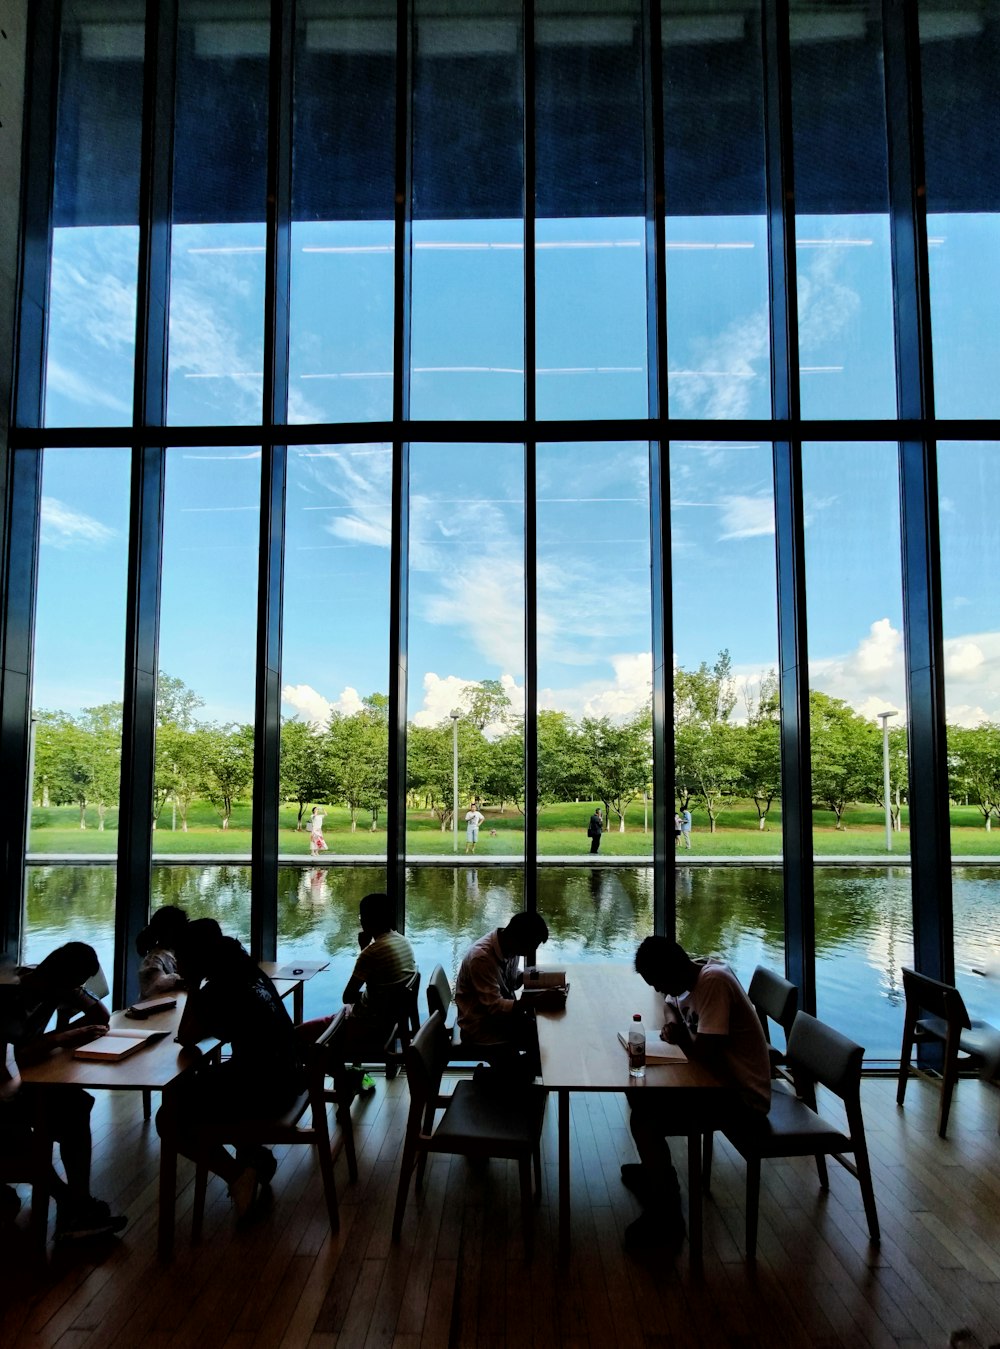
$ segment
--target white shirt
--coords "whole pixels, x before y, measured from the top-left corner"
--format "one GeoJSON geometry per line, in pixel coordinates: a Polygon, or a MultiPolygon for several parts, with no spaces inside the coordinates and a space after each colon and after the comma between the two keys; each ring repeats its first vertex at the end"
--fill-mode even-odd
{"type": "Polygon", "coordinates": [[[730,1080],[739,1090],[743,1103],[754,1109],[767,1111],[771,1097],[771,1066],[767,1045],[757,1013],[731,968],[721,960],[696,961],[702,967],[693,989],[679,998],[677,1004],[692,1034],[725,1037],[724,1059],[730,1080]]]}

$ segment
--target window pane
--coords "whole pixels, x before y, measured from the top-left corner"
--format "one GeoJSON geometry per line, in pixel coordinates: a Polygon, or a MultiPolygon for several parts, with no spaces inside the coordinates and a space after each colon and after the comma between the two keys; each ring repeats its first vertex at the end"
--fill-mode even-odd
{"type": "Polygon", "coordinates": [[[48,450],[43,451],[41,524],[32,686],[32,810],[26,850],[30,862],[41,856],[49,865],[27,866],[24,950],[37,959],[68,939],[102,945],[99,956],[106,971],[111,971],[121,749],[130,454],[122,450],[48,450]],[[106,855],[109,865],[91,869],[68,864],[79,854],[106,855]]]}
{"type": "Polygon", "coordinates": [[[410,470],[407,828],[407,853],[473,852],[494,856],[523,854],[524,577],[524,458],[521,446],[439,445],[411,445],[410,470]],[[484,817],[478,840],[473,846],[465,818],[476,804],[484,817]],[[456,757],[458,813],[455,819],[456,757]]]}
{"type": "Polygon", "coordinates": [[[388,419],[392,412],[395,53],[394,5],[369,1],[361,18],[357,6],[342,0],[298,0],[295,56],[289,414],[290,422],[357,421],[388,419]]]}
{"type": "MultiPolygon", "coordinates": [[[[1000,531],[994,506],[1000,483],[1000,451],[995,443],[939,443],[938,450],[943,627],[952,855],[963,860],[1000,858],[1000,829],[994,828],[1000,807],[1000,606],[993,581],[1000,558],[1000,531]]],[[[1000,944],[995,914],[1000,893],[1000,869],[987,866],[956,866],[952,872],[956,979],[972,1016],[995,1017],[995,983],[975,976],[974,969],[999,972],[1000,944]]]]}
{"type": "Polygon", "coordinates": [[[687,0],[668,0],[663,9],[664,122],[669,409],[673,416],[714,418],[763,417],[770,415],[770,350],[768,306],[768,269],[759,6],[735,4],[724,13],[695,13],[687,0]]]}
{"type": "Polygon", "coordinates": [[[674,883],[678,938],[692,954],[723,953],[745,985],[758,962],[783,967],[784,913],[783,909],[781,775],[772,446],[674,442],[669,447],[671,516],[675,766],[668,816],[673,821],[676,864],[674,883]],[[768,859],[759,866],[706,866],[706,859],[733,857],[768,859]]]}
{"type": "Polygon", "coordinates": [[[927,218],[936,411],[940,417],[991,418],[1000,415],[1000,390],[996,381],[995,314],[1000,285],[1000,146],[996,133],[996,73],[1000,56],[1000,6],[993,0],[974,6],[950,0],[921,0],[919,20],[927,195],[927,218]]]}
{"type": "Polygon", "coordinates": [[[260,475],[260,451],[235,447],[227,450],[168,450],[165,491],[156,749],[154,856],[171,853],[215,854],[249,860],[252,799],[260,475]]]}
{"type": "Polygon", "coordinates": [[[536,382],[538,415],[542,418],[647,416],[647,372],[644,140],[640,6],[637,0],[613,0],[592,15],[568,14],[556,0],[545,0],[535,6],[536,120],[536,382]]]}
{"type": "Polygon", "coordinates": [[[282,660],[282,799],[280,853],[308,858],[313,843],[307,828],[312,805],[323,812],[323,840],[329,853],[385,855],[389,729],[389,577],[392,451],[386,444],[290,448],[287,477],[282,660]]]}
{"type": "Polygon", "coordinates": [[[619,444],[551,444],[537,447],[538,769],[538,853],[587,856],[593,847],[586,831],[593,811],[602,809],[605,832],[598,843],[601,854],[633,859],[652,855],[651,640],[649,485],[649,451],[646,442],[619,444]]]}
{"type": "Polygon", "coordinates": [[[414,82],[412,274],[412,416],[424,418],[512,418],[524,415],[524,344],[522,179],[523,123],[519,0],[503,0],[490,6],[489,18],[475,0],[461,0],[444,15],[439,4],[418,0],[416,8],[414,82]]]}
{"type": "Polygon", "coordinates": [[[791,14],[799,347],[802,416],[839,418],[890,417],[897,415],[881,27],[873,12],[845,8],[835,0],[809,4],[791,14]]]}
{"type": "Polygon", "coordinates": [[[138,199],[145,5],[138,0],[110,3],[67,3],[62,6],[44,421],[49,426],[128,425],[132,419],[138,244],[138,199]]]}
{"type": "Polygon", "coordinates": [[[829,870],[820,864],[815,872],[818,1014],[832,1020],[831,1004],[847,1000],[838,1028],[866,1046],[868,1058],[897,1058],[902,1028],[898,967],[912,958],[907,788],[907,714],[904,657],[897,446],[888,443],[803,446],[803,480],[807,585],[814,848],[818,859],[839,855],[856,862],[897,859],[903,866],[829,870]],[[884,730],[889,760],[889,796],[884,792],[884,730]],[[893,831],[887,848],[886,807],[893,831]]]}
{"type": "Polygon", "coordinates": [[[171,424],[243,424],[260,422],[262,416],[269,7],[265,0],[243,0],[238,18],[220,19],[199,0],[180,0],[178,41],[171,256],[168,415],[171,424]]]}

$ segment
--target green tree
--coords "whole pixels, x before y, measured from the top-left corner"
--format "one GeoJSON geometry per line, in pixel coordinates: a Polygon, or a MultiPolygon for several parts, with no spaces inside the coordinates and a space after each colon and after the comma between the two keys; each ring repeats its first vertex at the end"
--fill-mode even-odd
{"type": "Polygon", "coordinates": [[[812,689],[810,695],[811,748],[813,799],[835,812],[837,830],[842,829],[845,810],[851,802],[874,800],[877,787],[875,780],[876,765],[881,772],[880,738],[876,727],[856,712],[844,701],[812,689]]]}
{"type": "Polygon", "coordinates": [[[677,781],[687,784],[685,789],[695,792],[703,803],[709,820],[710,832],[715,833],[719,814],[739,796],[744,776],[746,755],[748,746],[746,728],[723,721],[708,724],[692,720],[677,727],[675,733],[675,755],[677,781]]]}
{"type": "Polygon", "coordinates": [[[500,680],[486,679],[465,688],[461,698],[462,707],[465,717],[481,732],[489,725],[506,725],[511,715],[512,707],[510,699],[500,680]]]}
{"type": "Polygon", "coordinates": [[[949,768],[949,789],[956,799],[965,799],[977,806],[983,816],[985,829],[990,832],[993,813],[1000,813],[1000,726],[991,722],[985,722],[974,728],[949,726],[947,736],[949,768]]]}
{"type": "Polygon", "coordinates": [[[82,735],[82,748],[88,762],[89,800],[97,807],[99,832],[104,830],[108,807],[118,805],[120,790],[122,726],[122,703],[109,703],[84,709],[77,723],[82,735]]]}
{"type": "Polygon", "coordinates": [[[493,741],[485,743],[478,771],[478,777],[483,793],[488,799],[499,803],[502,811],[505,803],[511,801],[523,815],[525,773],[524,768],[524,746],[523,719],[519,719],[515,727],[493,741]]]}
{"type": "Polygon", "coordinates": [[[252,726],[236,724],[226,725],[205,725],[192,734],[196,737],[200,762],[200,789],[219,813],[223,831],[228,829],[234,804],[248,794],[252,786],[254,735],[252,726]]]}
{"type": "Polygon", "coordinates": [[[755,685],[748,684],[743,688],[747,714],[742,780],[739,790],[753,800],[758,816],[758,829],[765,830],[768,812],[775,798],[780,795],[781,779],[780,704],[778,680],[772,669],[755,685]]]}
{"type": "Polygon", "coordinates": [[[204,705],[204,699],[191,689],[180,679],[160,671],[157,678],[156,695],[156,715],[157,725],[173,724],[184,730],[192,730],[197,723],[196,710],[204,705]]]}
{"type": "Polygon", "coordinates": [[[156,738],[156,757],[153,824],[155,828],[166,801],[172,800],[180,817],[182,832],[188,831],[188,810],[202,788],[204,777],[204,755],[205,743],[202,728],[194,727],[185,729],[173,721],[158,727],[156,738]]]}
{"type": "Polygon", "coordinates": [[[583,718],[580,728],[581,742],[590,764],[590,781],[593,794],[603,801],[608,821],[612,810],[619,818],[619,832],[625,832],[625,814],[629,804],[642,794],[648,784],[650,775],[651,742],[645,713],[619,725],[606,718],[583,718]]]}
{"type": "Polygon", "coordinates": [[[280,788],[283,800],[294,800],[298,806],[296,830],[302,830],[305,806],[321,793],[323,777],[322,757],[323,737],[313,726],[293,718],[282,721],[279,770],[280,788]]]}
{"type": "Polygon", "coordinates": [[[537,733],[538,743],[537,786],[539,811],[546,805],[590,795],[589,767],[583,738],[567,712],[551,710],[543,710],[538,713],[537,733]]]}
{"type": "Polygon", "coordinates": [[[349,807],[352,833],[356,831],[358,810],[365,808],[373,811],[373,821],[386,801],[388,786],[388,723],[379,713],[366,709],[349,716],[334,712],[323,736],[322,754],[323,778],[330,799],[341,799],[349,807]]]}

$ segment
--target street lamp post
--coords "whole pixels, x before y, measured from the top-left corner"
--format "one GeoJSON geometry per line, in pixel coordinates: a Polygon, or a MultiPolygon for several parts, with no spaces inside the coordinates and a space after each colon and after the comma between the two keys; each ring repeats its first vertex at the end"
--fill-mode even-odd
{"type": "Polygon", "coordinates": [[[890,774],[888,728],[888,719],[898,715],[897,710],[887,710],[875,715],[882,721],[883,743],[883,762],[886,844],[886,852],[892,852],[892,832],[890,790],[890,774]]]}
{"type": "Polygon", "coordinates": [[[453,710],[450,714],[453,724],[453,852],[457,854],[458,846],[458,830],[457,826],[458,808],[458,721],[461,714],[459,710],[453,710]]]}

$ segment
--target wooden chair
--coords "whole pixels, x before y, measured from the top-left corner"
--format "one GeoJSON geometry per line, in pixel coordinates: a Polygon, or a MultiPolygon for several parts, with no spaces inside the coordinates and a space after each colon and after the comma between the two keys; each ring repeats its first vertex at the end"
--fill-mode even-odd
{"type": "Polygon", "coordinates": [[[444,1026],[449,1063],[478,1063],[489,1058],[489,1047],[479,1046],[473,1042],[463,1040],[456,1019],[451,1017],[453,1002],[451,987],[443,967],[439,964],[433,969],[427,986],[426,995],[429,1015],[440,1012],[444,1026]]]}
{"type": "MultiPolygon", "coordinates": [[[[864,1048],[810,1015],[799,1012],[789,1035],[787,1059],[799,1095],[779,1085],[773,1091],[769,1114],[755,1118],[743,1117],[736,1123],[722,1126],[724,1134],[746,1160],[746,1255],[748,1262],[755,1262],[757,1237],[761,1161],[765,1158],[815,1156],[821,1190],[828,1190],[827,1154],[833,1157],[859,1181],[872,1243],[879,1244],[880,1234],[860,1101],[860,1079],[864,1048]],[[843,1100],[849,1132],[845,1133],[816,1113],[816,1086],[818,1082],[843,1100]],[[853,1163],[845,1154],[853,1153],[853,1163]]],[[[710,1171],[703,1174],[706,1189],[710,1181],[710,1171]]]]}
{"type": "Polygon", "coordinates": [[[478,1158],[503,1157],[518,1161],[525,1249],[529,1253],[532,1243],[532,1207],[531,1166],[534,1161],[536,1200],[540,1198],[541,1178],[540,1136],[545,1100],[543,1092],[530,1088],[502,1096],[481,1089],[470,1079],[459,1081],[452,1095],[444,1099],[444,1112],[435,1129],[434,1122],[439,1103],[441,1077],[447,1060],[447,1037],[441,1012],[435,1012],[420,1028],[406,1052],[405,1065],[410,1101],[392,1231],[393,1241],[399,1241],[410,1181],[416,1166],[419,1190],[428,1153],[455,1154],[478,1158]]]}
{"type": "Polygon", "coordinates": [[[399,992],[395,1024],[385,1044],[386,1078],[391,1081],[396,1075],[404,1060],[406,1051],[420,1026],[419,1003],[419,995],[421,976],[418,969],[403,986],[399,992]]]}
{"type": "Polygon", "coordinates": [[[30,1184],[32,1188],[29,1231],[31,1240],[41,1255],[45,1253],[47,1238],[49,1206],[52,1184],[52,1140],[35,1128],[32,1132],[31,1141],[23,1150],[0,1157],[0,1184],[30,1184]]]}
{"type": "Polygon", "coordinates": [[[788,1038],[798,1010],[798,989],[795,985],[767,967],[758,965],[755,970],[748,989],[748,996],[756,1011],[768,1044],[773,1078],[788,1076],[783,1070],[786,1059],[787,1048],[783,1051],[772,1043],[769,1023],[773,1022],[782,1028],[787,1047],[788,1038]]]}
{"type": "Polygon", "coordinates": [[[1000,1031],[985,1021],[971,1019],[957,988],[903,967],[902,972],[905,997],[905,1014],[896,1103],[903,1106],[914,1043],[931,1041],[943,1044],[943,1061],[941,1073],[941,1095],[938,1126],[938,1137],[945,1138],[953,1093],[962,1066],[974,1067],[983,1077],[994,1078],[1000,1075],[1000,1031]],[[959,1053],[968,1056],[963,1060],[959,1059],[959,1053]]]}
{"type": "MultiPolygon", "coordinates": [[[[338,1052],[337,1041],[342,1034],[345,1014],[341,1010],[309,1050],[306,1088],[282,1116],[269,1119],[248,1119],[219,1130],[206,1130],[201,1133],[196,1171],[192,1219],[192,1240],[197,1241],[201,1234],[206,1196],[208,1172],[206,1154],[211,1144],[226,1144],[240,1148],[286,1144],[303,1144],[315,1147],[322,1177],[331,1230],[339,1229],[339,1213],[334,1174],[335,1153],[332,1149],[327,1117],[325,1077],[328,1065],[337,1061],[338,1052]],[[310,1123],[302,1122],[308,1110],[310,1123]]],[[[346,1136],[342,1128],[341,1144],[346,1146],[346,1136]]],[[[214,1071],[211,1066],[203,1071],[214,1071]]]]}

